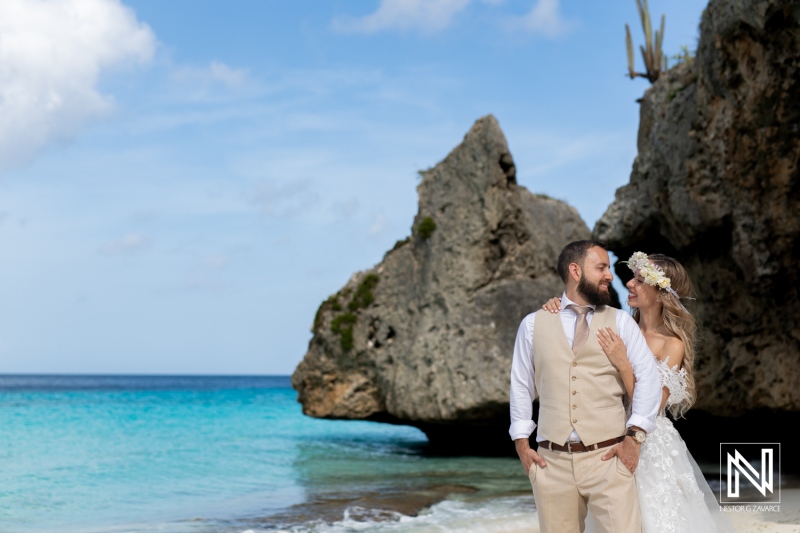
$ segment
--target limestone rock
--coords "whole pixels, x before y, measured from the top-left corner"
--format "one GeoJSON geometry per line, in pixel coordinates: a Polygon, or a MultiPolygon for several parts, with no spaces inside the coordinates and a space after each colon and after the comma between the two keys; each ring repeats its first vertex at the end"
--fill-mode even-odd
{"type": "MultiPolygon", "coordinates": [[[[632,251],[659,252],[675,256],[686,265],[693,280],[698,300],[688,304],[703,327],[698,342],[697,375],[699,396],[697,408],[716,415],[738,415],[758,409],[780,412],[800,412],[800,314],[796,310],[800,280],[800,169],[800,2],[773,0],[712,0],[704,13],[695,64],[676,67],[649,89],[642,100],[638,152],[629,183],[617,191],[615,200],[594,228],[595,237],[606,242],[619,258],[627,258],[632,251]]],[[[618,274],[630,278],[623,265],[618,274]]]]}
{"type": "Polygon", "coordinates": [[[424,429],[434,444],[455,438],[479,441],[489,431],[497,443],[507,444],[509,374],[514,341],[521,318],[564,289],[555,268],[558,252],[567,242],[591,236],[575,209],[559,201],[531,193],[516,182],[516,167],[495,117],[488,116],[478,120],[462,141],[438,166],[423,172],[418,188],[419,206],[410,237],[398,243],[375,268],[354,275],[345,287],[322,304],[316,318],[308,351],[291,378],[305,413],[314,417],[376,420],[411,424],[424,429]]]}

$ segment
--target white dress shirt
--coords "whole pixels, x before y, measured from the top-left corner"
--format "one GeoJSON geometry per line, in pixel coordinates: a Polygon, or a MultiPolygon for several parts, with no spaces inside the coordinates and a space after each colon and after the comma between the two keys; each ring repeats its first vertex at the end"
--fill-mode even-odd
{"type": "MultiPolygon", "coordinates": [[[[655,358],[647,345],[638,325],[629,314],[616,308],[615,322],[618,334],[626,346],[627,355],[635,375],[635,386],[632,401],[632,414],[626,423],[626,427],[637,426],[649,433],[655,428],[655,421],[662,398],[661,389],[655,358]]],[[[528,438],[534,431],[536,424],[532,419],[532,403],[535,398],[533,354],[533,341],[535,313],[526,316],[520,324],[515,343],[511,370],[510,401],[511,423],[509,433],[512,439],[528,438]]],[[[573,343],[577,314],[567,305],[574,304],[564,293],[561,298],[560,318],[569,344],[573,343]]],[[[590,325],[594,314],[595,306],[589,306],[593,308],[587,315],[587,321],[590,325]]],[[[581,440],[574,429],[568,440],[575,441],[581,440]]],[[[537,441],[542,441],[543,437],[537,436],[537,441]]]]}

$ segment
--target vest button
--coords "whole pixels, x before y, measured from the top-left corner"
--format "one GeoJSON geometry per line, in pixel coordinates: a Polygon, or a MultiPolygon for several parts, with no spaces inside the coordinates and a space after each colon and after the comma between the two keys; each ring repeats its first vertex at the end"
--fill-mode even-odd
{"type": "Polygon", "coordinates": [[[574,367],[578,366],[578,363],[577,362],[573,362],[572,365],[574,367]]]}
{"type": "Polygon", "coordinates": [[[577,419],[572,419],[573,424],[574,423],[577,423],[577,419]]]}
{"type": "Polygon", "coordinates": [[[572,376],[572,380],[574,381],[578,378],[576,376],[572,376]]]}
{"type": "Polygon", "coordinates": [[[573,395],[575,395],[577,391],[574,391],[573,389],[572,394],[573,395]]]}
{"type": "Polygon", "coordinates": [[[574,410],[578,408],[577,407],[576,405],[572,405],[572,409],[574,410]]]}

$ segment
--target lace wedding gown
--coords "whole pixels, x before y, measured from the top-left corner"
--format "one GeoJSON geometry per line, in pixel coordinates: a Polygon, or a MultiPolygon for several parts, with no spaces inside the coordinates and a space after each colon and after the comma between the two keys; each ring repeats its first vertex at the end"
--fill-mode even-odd
{"type": "MultiPolygon", "coordinates": [[[[642,533],[735,533],[735,530],[720,510],[716,499],[672,422],[662,409],[656,419],[656,427],[648,436],[641,448],[640,457],[635,476],[639,495],[642,520],[642,533]]],[[[668,367],[665,361],[657,361],[661,386],[669,388],[670,394],[665,407],[678,403],[686,398],[686,370],[668,367]]],[[[586,521],[586,533],[593,533],[598,530],[590,513],[586,521]]]]}
{"type": "MultiPolygon", "coordinates": [[[[662,409],[656,419],[656,428],[648,436],[641,449],[639,464],[635,473],[642,517],[643,533],[726,533],[735,531],[721,511],[715,497],[672,422],[662,409]]],[[[662,386],[667,387],[670,393],[665,407],[679,403],[687,397],[685,369],[669,368],[665,361],[657,361],[662,386]]]]}

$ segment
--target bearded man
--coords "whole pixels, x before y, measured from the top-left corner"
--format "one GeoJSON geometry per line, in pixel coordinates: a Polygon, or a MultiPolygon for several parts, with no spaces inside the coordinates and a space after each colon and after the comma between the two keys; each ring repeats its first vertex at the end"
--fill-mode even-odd
{"type": "Polygon", "coordinates": [[[629,314],[608,306],[610,299],[609,287],[613,279],[608,252],[602,243],[587,240],[573,242],[564,247],[558,258],[558,272],[567,287],[561,299],[561,311],[555,315],[542,310],[524,317],[518,331],[512,361],[510,395],[511,423],[509,432],[532,486],[542,533],[583,533],[587,513],[590,509],[600,533],[641,533],[641,523],[638,496],[633,473],[638,463],[640,446],[654,425],[661,399],[661,389],[655,361],[638,326],[629,314]],[[629,418],[623,403],[625,389],[621,376],[601,348],[596,335],[600,328],[609,328],[623,340],[636,379],[629,418]],[[532,419],[532,403],[538,393],[539,401],[537,451],[531,448],[529,439],[537,425],[532,419]]]}

